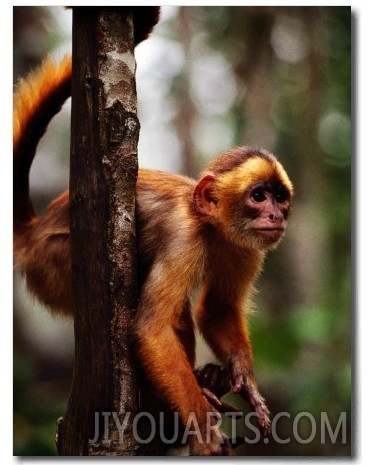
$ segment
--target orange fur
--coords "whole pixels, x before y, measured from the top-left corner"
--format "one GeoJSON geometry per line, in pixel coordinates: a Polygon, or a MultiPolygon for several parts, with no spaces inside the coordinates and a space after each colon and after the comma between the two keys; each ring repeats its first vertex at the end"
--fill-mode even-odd
{"type": "Polygon", "coordinates": [[[35,114],[40,110],[40,106],[63,83],[70,80],[72,69],[72,61],[70,56],[67,56],[58,64],[47,58],[40,67],[29,75],[27,79],[19,81],[16,92],[14,96],[13,125],[13,148],[16,152],[24,135],[26,126],[35,118],[35,114]]]}
{"type": "MultiPolygon", "coordinates": [[[[188,178],[158,171],[140,169],[138,176],[136,198],[138,248],[141,294],[134,326],[138,358],[155,396],[165,399],[167,405],[179,412],[181,420],[186,424],[190,412],[194,412],[204,440],[207,432],[206,416],[212,407],[204,397],[193,373],[195,354],[194,326],[189,297],[196,288],[202,288],[195,312],[196,324],[221,362],[229,368],[233,391],[242,394],[257,412],[259,424],[264,434],[268,434],[270,422],[268,409],[258,391],[253,372],[253,355],[244,317],[244,302],[261,270],[266,250],[277,243],[286,225],[293,188],[283,168],[270,153],[246,147],[240,147],[221,154],[212,161],[198,182],[188,178]]],[[[27,147],[27,128],[40,126],[43,131],[47,122],[43,112],[53,105],[50,118],[61,103],[60,86],[64,87],[69,78],[71,63],[66,60],[59,69],[47,64],[19,87],[16,95],[14,140],[15,174],[15,262],[25,275],[31,292],[53,311],[70,315],[74,314],[71,285],[68,198],[67,191],[54,201],[40,218],[34,216],[28,193],[28,172],[35,150],[27,147]]],[[[215,436],[210,443],[199,444],[194,435],[190,440],[192,452],[198,455],[221,454],[223,449],[215,436]]]]}
{"type": "Polygon", "coordinates": [[[35,216],[32,204],[29,197],[29,172],[36,150],[37,145],[53,116],[59,112],[62,105],[71,93],[71,58],[67,57],[58,65],[47,58],[38,69],[30,74],[28,78],[19,82],[14,96],[13,131],[13,199],[14,228],[19,234],[35,216]]]}

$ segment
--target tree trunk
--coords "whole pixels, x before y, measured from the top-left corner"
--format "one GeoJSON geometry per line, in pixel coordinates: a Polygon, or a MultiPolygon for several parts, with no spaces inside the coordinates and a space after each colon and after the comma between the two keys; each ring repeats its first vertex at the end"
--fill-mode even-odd
{"type": "Polygon", "coordinates": [[[71,150],[70,199],[72,273],[76,312],[75,321],[75,366],[71,395],[65,415],[58,428],[58,450],[61,455],[140,455],[141,451],[132,434],[131,422],[138,409],[138,388],[136,382],[136,371],[130,351],[130,328],[138,298],[136,260],[135,211],[135,189],[137,173],[137,144],[140,125],[137,117],[133,21],[132,9],[111,7],[76,7],[73,12],[72,142],[71,150]],[[130,420],[125,422],[125,412],[130,412],[130,420]]]}

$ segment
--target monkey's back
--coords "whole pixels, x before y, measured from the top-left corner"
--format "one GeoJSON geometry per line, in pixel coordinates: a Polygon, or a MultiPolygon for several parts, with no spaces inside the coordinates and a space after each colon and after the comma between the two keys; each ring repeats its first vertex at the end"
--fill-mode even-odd
{"type": "MultiPolygon", "coordinates": [[[[24,226],[23,230],[15,231],[14,244],[14,252],[15,264],[26,277],[28,288],[44,305],[56,312],[69,315],[73,313],[72,304],[70,242],[69,194],[67,190],[49,205],[43,215],[33,218],[31,222],[24,226]]],[[[140,280],[143,282],[152,263],[157,255],[164,252],[170,242],[174,245],[178,237],[179,243],[175,250],[182,254],[182,237],[189,234],[190,228],[188,211],[190,203],[184,199],[192,199],[192,192],[196,182],[188,178],[159,171],[139,169],[136,197],[136,214],[140,280]]]]}

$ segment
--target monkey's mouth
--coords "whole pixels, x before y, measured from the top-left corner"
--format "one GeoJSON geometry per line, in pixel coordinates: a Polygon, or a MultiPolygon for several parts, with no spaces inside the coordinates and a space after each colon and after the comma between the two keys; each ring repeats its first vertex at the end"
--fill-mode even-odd
{"type": "Polygon", "coordinates": [[[284,232],[284,228],[280,227],[275,227],[277,228],[259,228],[254,230],[261,235],[266,237],[274,241],[278,240],[284,232]]]}

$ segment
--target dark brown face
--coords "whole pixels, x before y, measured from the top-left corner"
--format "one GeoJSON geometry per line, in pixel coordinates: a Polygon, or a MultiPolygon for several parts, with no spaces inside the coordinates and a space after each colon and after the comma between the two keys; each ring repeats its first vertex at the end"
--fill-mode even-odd
{"type": "Polygon", "coordinates": [[[251,219],[251,229],[267,241],[273,243],[279,240],[287,225],[287,220],[290,210],[290,203],[291,197],[287,188],[281,182],[261,182],[252,186],[248,189],[245,201],[245,212],[247,217],[251,219]]]}

